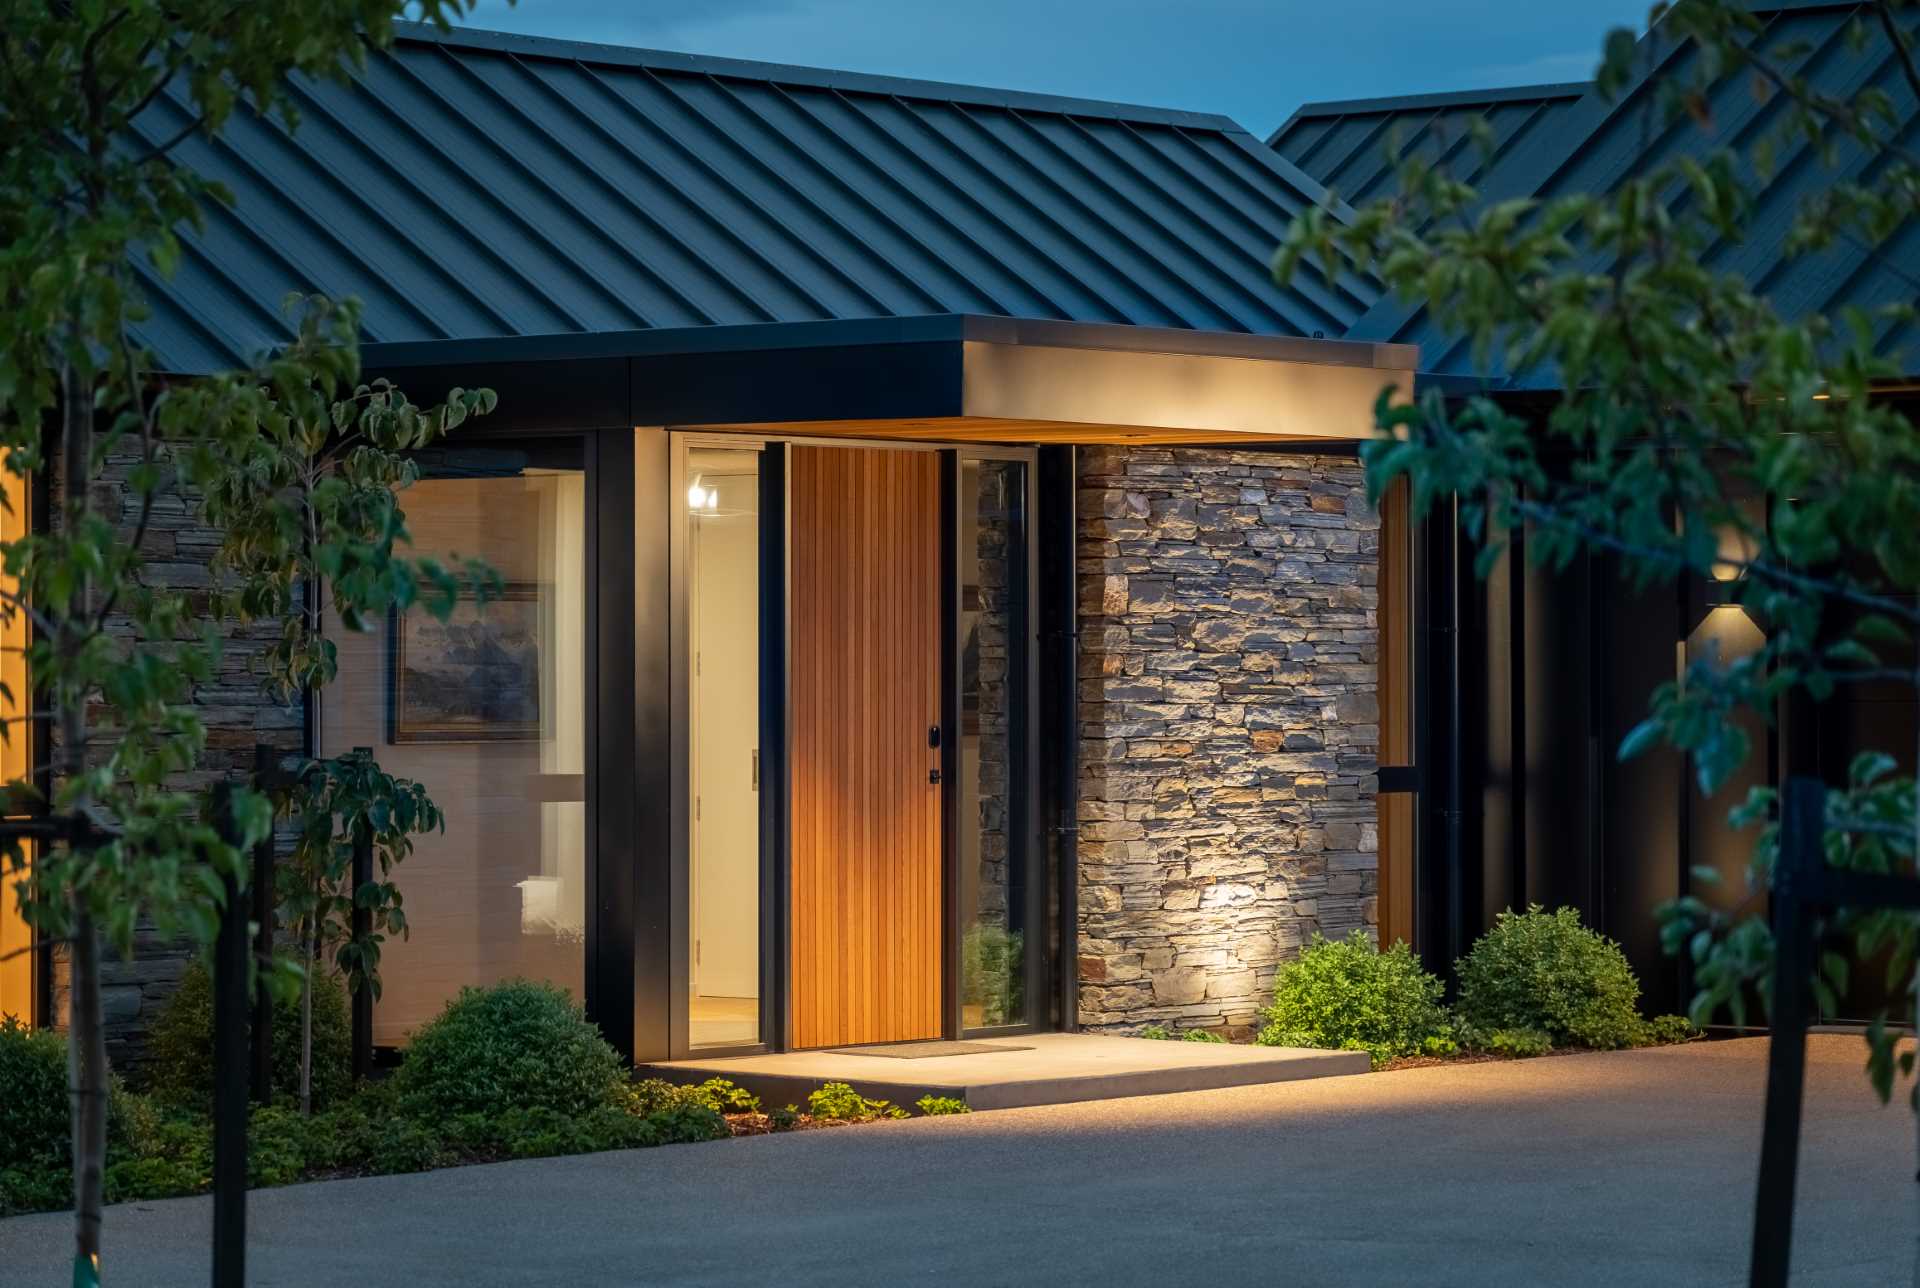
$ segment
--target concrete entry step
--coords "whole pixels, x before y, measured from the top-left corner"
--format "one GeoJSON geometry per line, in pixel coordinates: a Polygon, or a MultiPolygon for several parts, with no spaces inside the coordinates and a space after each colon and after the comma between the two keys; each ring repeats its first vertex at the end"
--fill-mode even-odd
{"type": "Polygon", "coordinates": [[[961,1098],[974,1110],[1057,1104],[1362,1073],[1371,1067],[1366,1053],[1151,1040],[1095,1034],[1053,1033],[979,1042],[996,1050],[897,1061],[829,1050],[653,1063],[642,1072],[681,1083],[724,1077],[761,1097],[766,1105],[804,1104],[807,1094],[827,1082],[846,1082],[862,1095],[909,1106],[926,1094],[961,1098]]]}

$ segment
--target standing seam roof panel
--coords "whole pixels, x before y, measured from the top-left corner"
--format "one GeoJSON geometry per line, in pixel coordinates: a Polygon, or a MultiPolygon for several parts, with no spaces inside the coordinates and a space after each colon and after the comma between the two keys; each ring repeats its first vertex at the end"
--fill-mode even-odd
{"type": "MultiPolygon", "coordinates": [[[[1785,108],[1779,95],[1757,100],[1748,74],[1723,76],[1708,89],[1709,129],[1704,131],[1688,117],[1656,119],[1651,139],[1643,139],[1653,88],[1645,75],[1612,103],[1593,92],[1563,115],[1573,140],[1543,140],[1509,155],[1485,177],[1488,194],[1531,195],[1545,201],[1567,192],[1611,192],[1625,179],[1681,155],[1700,156],[1774,131],[1785,108]]],[[[1787,258],[1786,241],[1803,198],[1836,182],[1861,160],[1855,149],[1843,148],[1840,167],[1799,164],[1793,152],[1782,153],[1783,165],[1758,186],[1741,244],[1709,246],[1703,261],[1717,271],[1737,270],[1787,318],[1880,302],[1884,279],[1920,279],[1920,240],[1910,222],[1875,253],[1877,271],[1863,271],[1869,253],[1857,247],[1787,258]]],[[[1906,117],[1902,130],[1914,129],[1914,102],[1883,35],[1871,28],[1867,50],[1856,54],[1843,39],[1848,25],[1867,6],[1828,4],[1769,9],[1756,43],[1765,49],[1800,43],[1806,46],[1790,63],[1820,92],[1841,93],[1878,78],[1906,117]]],[[[1419,344],[1423,372],[1484,378],[1508,386],[1548,388],[1559,380],[1551,370],[1482,372],[1466,343],[1422,309],[1384,298],[1348,337],[1419,344]]],[[[1692,46],[1663,40],[1656,52],[1661,75],[1687,75],[1698,54],[1692,46]]],[[[1920,368],[1910,327],[1884,327],[1883,350],[1902,349],[1905,370],[1920,368]]],[[[1685,209],[1678,191],[1667,194],[1675,209],[1685,209]]],[[[1606,264],[1590,256],[1587,267],[1601,271],[1606,264]]]]}
{"type": "Polygon", "coordinates": [[[832,142],[833,151],[820,161],[855,192],[865,192],[871,207],[903,236],[916,242],[992,304],[988,312],[1020,314],[1063,312],[1064,306],[1028,275],[1013,269],[987,246],[979,229],[970,230],[945,207],[968,199],[919,156],[901,149],[891,134],[877,127],[873,113],[858,110],[839,93],[792,98],[791,106],[817,124],[822,138],[832,142]],[[921,189],[925,182],[946,186],[945,202],[930,199],[921,189]],[[893,199],[883,205],[878,192],[890,193],[893,199]]]}
{"type": "MultiPolygon", "coordinates": [[[[236,209],[211,212],[173,281],[149,285],[154,309],[139,331],[163,370],[195,371],[248,358],[289,335],[279,298],[292,290],[362,297],[367,338],[393,342],[687,326],[970,313],[1287,334],[1336,333],[1372,305],[1373,287],[1357,276],[1280,288],[1265,266],[1286,220],[1324,197],[1321,187],[1221,116],[476,32],[441,33],[403,24],[397,43],[347,85],[293,78],[299,131],[239,112],[218,139],[184,145],[177,159],[234,191],[236,209]]],[[[153,107],[152,134],[181,110],[170,101],[153,107]]]]}

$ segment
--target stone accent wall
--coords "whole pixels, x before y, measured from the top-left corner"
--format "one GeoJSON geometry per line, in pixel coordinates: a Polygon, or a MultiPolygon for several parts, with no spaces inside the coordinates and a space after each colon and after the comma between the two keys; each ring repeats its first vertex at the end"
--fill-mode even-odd
{"type": "Polygon", "coordinates": [[[1376,594],[1378,520],[1366,503],[1362,468],[1351,458],[1192,449],[1096,448],[1082,451],[1079,484],[1081,770],[1079,815],[1080,1023],[1092,1029],[1114,1029],[1148,1023],[1245,1031],[1269,998],[1276,967],[1318,931],[1332,938],[1376,924],[1376,594]]]}
{"type": "MultiPolygon", "coordinates": [[[[224,647],[216,678],[196,689],[193,699],[208,730],[208,746],[199,766],[170,780],[170,787],[197,790],[231,774],[251,770],[255,743],[269,743],[285,753],[298,752],[305,734],[302,706],[272,703],[263,689],[261,657],[280,632],[277,622],[238,627],[226,622],[220,629],[224,647]]],[[[192,957],[192,947],[161,935],[145,921],[136,927],[134,955],[127,960],[110,950],[103,955],[103,1000],[110,1060],[122,1073],[138,1068],[148,1031],[192,957]]],[[[142,542],[144,583],[184,593],[196,619],[210,618],[212,582],[209,566],[221,534],[200,522],[187,499],[168,489],[158,496],[142,542]]],[[[127,456],[111,461],[95,484],[95,502],[105,516],[117,518],[122,539],[133,541],[139,506],[126,481],[136,458],[127,456]]],[[[52,983],[54,1022],[64,1028],[68,1007],[66,962],[57,956],[52,983]]],[[[109,626],[132,647],[133,628],[123,617],[109,626]]]]}

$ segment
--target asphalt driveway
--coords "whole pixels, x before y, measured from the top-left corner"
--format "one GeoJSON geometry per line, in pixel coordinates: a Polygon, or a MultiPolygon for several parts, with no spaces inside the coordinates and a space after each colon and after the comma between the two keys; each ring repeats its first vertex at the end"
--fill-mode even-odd
{"type": "MultiPolygon", "coordinates": [[[[1357,1285],[1744,1284],[1766,1044],[1754,1039],[1669,1049],[1447,1067],[922,1120],[897,1124],[292,1187],[252,1195],[252,1282],[258,1285],[751,1284],[1357,1285]]],[[[1882,1109],[1865,1086],[1859,1038],[1815,1038],[1801,1173],[1796,1282],[1877,1285],[1908,1281],[1917,1234],[1913,1124],[1904,1107],[1882,1109]]],[[[116,1206],[107,1216],[106,1267],[111,1285],[205,1285],[209,1220],[204,1198],[116,1206]]],[[[0,1221],[0,1284],[64,1283],[68,1218],[51,1214],[0,1221]]]]}

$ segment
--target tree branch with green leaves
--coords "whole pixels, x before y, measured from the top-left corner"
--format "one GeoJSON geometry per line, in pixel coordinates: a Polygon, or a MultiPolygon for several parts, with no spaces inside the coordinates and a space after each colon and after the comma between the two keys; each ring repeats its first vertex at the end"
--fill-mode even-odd
{"type": "MultiPolygon", "coordinates": [[[[1328,205],[1296,220],[1274,260],[1282,280],[1307,262],[1358,267],[1465,345],[1485,379],[1479,392],[1379,402],[1377,438],[1363,449],[1373,498],[1404,477],[1417,516],[1452,497],[1489,570],[1520,531],[1528,558],[1555,572],[1596,551],[1634,585],[1715,582],[1765,630],[1765,644],[1739,659],[1702,656],[1651,695],[1647,717],[1622,743],[1623,757],[1662,741],[1687,753],[1699,788],[1710,795],[1753,753],[1740,713],[1771,721],[1792,693],[1822,703],[1844,686],[1875,682],[1920,689],[1920,440],[1901,393],[1916,355],[1891,353],[1887,338],[1916,321],[1913,279],[1890,255],[1890,239],[1920,219],[1920,159],[1904,139],[1920,103],[1914,48],[1920,9],[1898,0],[1863,7],[1838,34],[1856,57],[1890,67],[1895,81],[1842,92],[1808,77],[1810,48],[1778,40],[1766,17],[1733,0],[1679,0],[1655,6],[1648,36],[1618,30],[1607,39],[1595,80],[1600,95],[1639,98],[1643,141],[1694,130],[1694,147],[1660,147],[1606,190],[1493,200],[1421,155],[1398,158],[1399,190],[1339,218],[1328,205]],[[1764,186],[1787,164],[1826,166],[1828,182],[1802,200],[1778,253],[1791,265],[1844,247],[1903,290],[1875,308],[1787,315],[1736,270],[1742,246],[1778,232],[1755,226],[1764,186]],[[1770,111],[1769,128],[1719,134],[1714,112],[1744,92],[1770,111]],[[1552,397],[1502,396],[1509,376],[1552,397]]],[[[1728,824],[1757,830],[1748,899],[1730,911],[1689,895],[1661,911],[1667,943],[1693,961],[1696,1022],[1727,1012],[1739,1023],[1775,968],[1771,934],[1759,911],[1771,876],[1779,799],[1770,789],[1752,793],[1728,824]]],[[[1834,866],[1917,877],[1915,781],[1894,767],[1920,750],[1867,747],[1830,803],[1826,857],[1834,866]]],[[[1852,950],[1823,956],[1814,987],[1829,1009],[1863,962],[1886,953],[1899,987],[1912,991],[1920,922],[1905,912],[1838,910],[1823,926],[1852,950]]],[[[1890,1094],[1894,1041],[1884,1024],[1871,1034],[1875,1086],[1890,1094]]],[[[1483,121],[1472,130],[1486,155],[1493,141],[1483,121]]]]}

